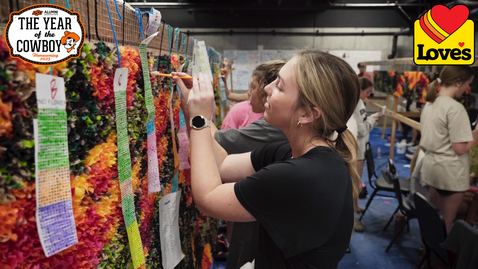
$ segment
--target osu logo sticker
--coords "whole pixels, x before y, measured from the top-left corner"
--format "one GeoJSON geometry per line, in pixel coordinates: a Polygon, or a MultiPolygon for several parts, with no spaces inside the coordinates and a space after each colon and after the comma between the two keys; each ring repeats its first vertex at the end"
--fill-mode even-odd
{"type": "Polygon", "coordinates": [[[457,5],[450,9],[446,6],[442,5],[437,5],[422,15],[414,24],[414,61],[416,65],[470,65],[474,63],[475,48],[474,43],[474,21],[468,20],[469,10],[465,5],[457,5]]]}
{"type": "Polygon", "coordinates": [[[85,31],[78,12],[73,12],[60,6],[48,4],[40,4],[27,7],[17,12],[12,12],[6,28],[6,33],[5,38],[12,57],[16,57],[31,63],[41,65],[48,65],[57,64],[73,58],[79,57],[85,40],[85,31]]]}

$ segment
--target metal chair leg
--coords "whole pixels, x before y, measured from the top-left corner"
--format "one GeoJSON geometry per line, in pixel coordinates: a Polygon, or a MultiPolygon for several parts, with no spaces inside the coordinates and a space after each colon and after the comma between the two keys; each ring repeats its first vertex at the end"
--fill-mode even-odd
{"type": "Polygon", "coordinates": [[[429,260],[430,251],[428,247],[425,246],[426,252],[422,258],[421,258],[420,262],[415,269],[420,269],[424,263],[426,259],[427,260],[428,259],[429,260]]]}
{"type": "Polygon", "coordinates": [[[398,238],[401,233],[405,227],[409,220],[408,217],[405,222],[406,223],[403,223],[398,232],[394,237],[386,249],[387,254],[388,252],[392,246],[398,238]]]}
{"type": "Polygon", "coordinates": [[[427,264],[428,268],[433,268],[431,264],[431,260],[430,253],[428,253],[427,258],[427,264]]]}
{"type": "Polygon", "coordinates": [[[365,213],[369,207],[375,195],[377,194],[378,190],[379,189],[375,189],[367,202],[365,209],[362,214],[360,218],[359,219],[359,220],[363,220],[361,219],[363,218],[365,213]]]}
{"type": "Polygon", "coordinates": [[[424,255],[421,259],[420,262],[416,267],[416,269],[420,269],[423,264],[427,258],[428,257],[424,255]]]}
{"type": "Polygon", "coordinates": [[[394,215],[398,212],[399,208],[399,205],[391,216],[389,220],[383,230],[384,233],[386,231],[388,227],[391,223],[394,218],[394,215]]]}

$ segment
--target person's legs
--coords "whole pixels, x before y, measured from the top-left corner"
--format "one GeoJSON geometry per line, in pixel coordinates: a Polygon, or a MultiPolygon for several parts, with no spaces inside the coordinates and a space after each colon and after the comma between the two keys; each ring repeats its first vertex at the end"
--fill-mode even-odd
{"type": "Polygon", "coordinates": [[[402,130],[403,128],[402,135],[402,140],[408,141],[407,140],[408,134],[412,128],[408,125],[406,124],[402,124],[402,130]]]}
{"type": "Polygon", "coordinates": [[[438,193],[434,187],[429,186],[429,197],[430,201],[433,205],[437,206],[437,199],[438,193]]]}
{"type": "Polygon", "coordinates": [[[402,134],[404,133],[404,129],[402,123],[397,121],[397,124],[399,129],[402,134]]]}
{"type": "Polygon", "coordinates": [[[439,190],[433,187],[430,187],[430,198],[432,203],[439,209],[443,216],[446,227],[448,233],[452,226],[453,221],[455,220],[457,211],[464,196],[464,192],[448,192],[444,195],[439,194],[439,190]]]}
{"type": "Polygon", "coordinates": [[[412,129],[412,139],[411,141],[413,145],[416,145],[416,141],[418,136],[418,131],[416,129],[412,129]]]}
{"type": "MultiPolygon", "coordinates": [[[[414,146],[418,144],[419,136],[420,132],[417,130],[416,129],[412,129],[412,141],[411,141],[413,145],[414,146]]],[[[414,118],[411,118],[414,120],[418,122],[420,122],[420,118],[418,117],[414,118]]]]}
{"type": "MultiPolygon", "coordinates": [[[[355,215],[354,224],[354,230],[358,232],[362,232],[364,231],[364,227],[355,215]]],[[[357,168],[358,174],[362,177],[363,168],[364,164],[364,160],[358,160],[357,163],[357,168]]],[[[360,211],[360,208],[359,209],[360,211]]]]}
{"type": "Polygon", "coordinates": [[[452,223],[453,223],[456,217],[457,212],[461,202],[463,200],[464,194],[463,192],[459,192],[446,196],[438,195],[438,204],[440,204],[442,208],[441,210],[444,218],[447,230],[447,233],[449,233],[452,227],[452,223]]]}

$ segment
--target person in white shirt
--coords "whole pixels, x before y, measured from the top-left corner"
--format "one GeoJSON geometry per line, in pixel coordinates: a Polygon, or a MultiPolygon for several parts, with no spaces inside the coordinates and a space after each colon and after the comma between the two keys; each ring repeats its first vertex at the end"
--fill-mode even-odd
{"type": "Polygon", "coordinates": [[[362,175],[365,155],[366,147],[366,143],[368,142],[370,133],[378,121],[380,120],[381,114],[380,112],[368,116],[366,112],[366,108],[363,100],[367,98],[371,94],[373,90],[373,83],[369,79],[365,77],[359,78],[360,88],[360,99],[354,112],[353,117],[357,124],[357,162],[358,172],[360,176],[362,175]]]}

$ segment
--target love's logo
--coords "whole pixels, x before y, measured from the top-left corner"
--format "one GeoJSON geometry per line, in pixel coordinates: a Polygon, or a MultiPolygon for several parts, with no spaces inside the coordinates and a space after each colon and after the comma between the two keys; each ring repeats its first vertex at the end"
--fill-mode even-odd
{"type": "Polygon", "coordinates": [[[416,65],[470,65],[474,63],[474,22],[468,19],[469,15],[469,9],[464,5],[456,5],[452,8],[442,5],[436,5],[421,16],[414,24],[414,61],[416,65]]]}

